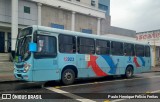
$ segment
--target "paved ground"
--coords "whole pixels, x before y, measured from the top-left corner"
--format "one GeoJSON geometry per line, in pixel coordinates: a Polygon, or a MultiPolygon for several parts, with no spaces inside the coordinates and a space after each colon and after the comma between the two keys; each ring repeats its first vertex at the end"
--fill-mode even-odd
{"type": "MultiPolygon", "coordinates": [[[[42,96],[45,92],[46,98],[48,95],[49,100],[29,100],[29,102],[58,102],[56,101],[63,102],[111,102],[159,102],[160,100],[158,99],[148,99],[150,100],[142,99],[136,99],[132,100],[128,99],[107,99],[108,95],[119,93],[119,94],[126,93],[140,93],[140,95],[148,93],[159,93],[160,95],[160,79],[159,81],[160,76],[160,72],[154,72],[150,73],[146,73],[135,75],[135,77],[131,79],[124,79],[120,77],[109,77],[94,79],[86,79],[88,80],[81,79],[76,81],[74,85],[64,86],[62,85],[58,82],[50,82],[46,83],[44,88],[41,88],[40,85],[36,84],[23,82],[11,82],[1,83],[0,86],[0,94],[2,93],[6,93],[29,94],[42,94],[42,96]],[[62,98],[59,100],[57,99],[62,98]]],[[[0,101],[5,102],[9,102],[12,100],[2,100],[0,97],[0,101]]],[[[27,100],[13,100],[15,101],[22,102],[27,100]]]]}
{"type": "Polygon", "coordinates": [[[13,67],[13,63],[11,62],[0,62],[0,82],[5,81],[11,81],[15,80],[13,73],[14,68],[13,67]]]}
{"type": "Polygon", "coordinates": [[[160,72],[160,66],[155,66],[157,67],[152,67],[152,71],[156,72],[160,72]]]}

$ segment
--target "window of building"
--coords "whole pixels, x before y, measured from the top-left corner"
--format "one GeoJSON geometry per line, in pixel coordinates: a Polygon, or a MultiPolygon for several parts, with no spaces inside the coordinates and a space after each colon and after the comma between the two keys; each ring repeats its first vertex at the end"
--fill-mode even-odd
{"type": "Polygon", "coordinates": [[[77,43],[78,45],[78,53],[83,54],[94,54],[95,52],[95,43],[94,39],[81,37],[78,37],[77,43]]]}
{"type": "Polygon", "coordinates": [[[114,55],[123,55],[124,54],[123,51],[123,43],[119,42],[112,41],[111,44],[111,54],[114,55]]]}
{"type": "Polygon", "coordinates": [[[96,5],[96,1],[95,0],[91,0],[91,6],[95,6],[96,5]]]}
{"type": "Polygon", "coordinates": [[[145,46],[145,57],[150,57],[150,47],[149,46],[145,46]]]}
{"type": "Polygon", "coordinates": [[[76,38],[74,36],[64,35],[60,34],[59,37],[59,52],[62,53],[75,53],[76,51],[76,38]]]}
{"type": "Polygon", "coordinates": [[[144,46],[142,45],[135,45],[135,48],[136,56],[140,56],[143,57],[144,55],[144,46]]]}
{"type": "Polygon", "coordinates": [[[98,8],[99,6],[99,9],[106,11],[108,10],[108,6],[101,4],[99,4],[98,8]]]}
{"type": "Polygon", "coordinates": [[[51,36],[37,35],[37,42],[36,40],[38,48],[38,52],[36,53],[35,54],[36,59],[37,58],[46,57],[55,57],[57,54],[57,47],[55,46],[57,46],[56,42],[56,38],[51,36]]]}
{"type": "Polygon", "coordinates": [[[92,34],[92,30],[90,29],[82,29],[82,31],[83,33],[92,34]]]}
{"type": "Polygon", "coordinates": [[[75,0],[79,2],[81,1],[79,0],[75,0]]]}
{"type": "Polygon", "coordinates": [[[100,40],[96,40],[96,54],[100,55],[101,54],[110,54],[110,41],[100,40]]]}
{"type": "Polygon", "coordinates": [[[57,24],[53,24],[52,22],[51,26],[52,28],[63,29],[64,29],[64,25],[57,24]]]}
{"type": "Polygon", "coordinates": [[[135,55],[134,52],[134,45],[129,43],[124,43],[124,54],[127,56],[134,56],[135,55]]]}
{"type": "Polygon", "coordinates": [[[24,13],[26,13],[30,14],[30,7],[24,6],[24,13]]]}

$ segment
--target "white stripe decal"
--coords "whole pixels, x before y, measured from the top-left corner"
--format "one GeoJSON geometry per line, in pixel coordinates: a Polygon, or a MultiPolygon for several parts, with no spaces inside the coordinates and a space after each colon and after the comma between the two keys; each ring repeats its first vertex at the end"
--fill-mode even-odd
{"type": "Polygon", "coordinates": [[[160,92],[160,90],[155,90],[157,91],[153,91],[150,93],[156,93],[160,92]]]}

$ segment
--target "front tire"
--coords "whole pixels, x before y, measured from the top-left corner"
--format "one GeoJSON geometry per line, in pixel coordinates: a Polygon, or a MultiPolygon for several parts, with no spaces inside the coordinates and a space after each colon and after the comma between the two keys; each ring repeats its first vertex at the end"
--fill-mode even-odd
{"type": "Polygon", "coordinates": [[[129,65],[126,69],[125,73],[125,77],[128,78],[132,78],[133,76],[133,68],[130,66],[129,65]]]}
{"type": "Polygon", "coordinates": [[[64,85],[69,85],[74,83],[75,77],[75,72],[71,69],[67,69],[63,71],[61,80],[64,85]]]}

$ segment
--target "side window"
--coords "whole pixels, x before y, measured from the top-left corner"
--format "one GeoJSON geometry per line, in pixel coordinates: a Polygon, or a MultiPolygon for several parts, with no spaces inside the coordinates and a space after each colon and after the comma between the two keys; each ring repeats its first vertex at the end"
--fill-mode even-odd
{"type": "Polygon", "coordinates": [[[56,37],[41,35],[37,35],[37,42],[36,40],[37,44],[37,48],[38,52],[36,53],[35,54],[36,59],[37,58],[45,57],[49,58],[47,57],[56,57],[57,53],[57,49],[56,44],[57,46],[56,41],[56,37]]]}
{"type": "Polygon", "coordinates": [[[96,54],[110,54],[110,41],[98,40],[96,40],[96,54]]]}
{"type": "Polygon", "coordinates": [[[64,35],[60,34],[59,37],[59,52],[62,53],[75,53],[76,51],[76,38],[73,36],[64,35]]]}
{"type": "Polygon", "coordinates": [[[82,31],[83,33],[92,34],[92,30],[90,29],[82,29],[82,31]]]}
{"type": "Polygon", "coordinates": [[[78,53],[83,54],[94,54],[95,52],[95,43],[94,39],[81,37],[78,37],[77,44],[78,42],[78,53]]]}
{"type": "Polygon", "coordinates": [[[30,7],[24,6],[24,13],[26,13],[30,14],[30,7]]]}
{"type": "Polygon", "coordinates": [[[112,41],[111,44],[111,54],[114,55],[123,55],[123,43],[119,42],[112,41]]]}
{"type": "Polygon", "coordinates": [[[149,46],[145,46],[145,55],[146,57],[150,57],[150,47],[149,46]]]}
{"type": "Polygon", "coordinates": [[[134,56],[135,55],[134,50],[134,45],[133,44],[125,43],[124,44],[124,54],[127,56],[134,56]]]}
{"type": "Polygon", "coordinates": [[[135,45],[136,56],[139,56],[144,57],[144,46],[142,45],[135,45]]]}

